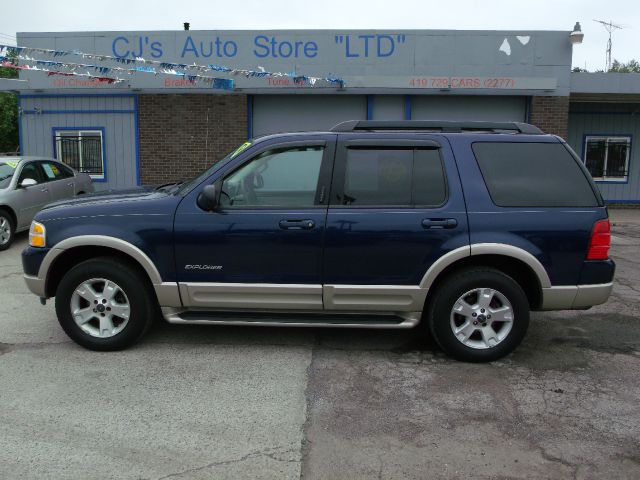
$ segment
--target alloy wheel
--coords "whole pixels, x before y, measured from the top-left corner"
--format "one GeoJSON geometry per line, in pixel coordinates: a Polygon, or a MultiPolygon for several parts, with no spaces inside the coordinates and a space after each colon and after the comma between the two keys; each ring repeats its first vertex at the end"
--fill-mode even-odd
{"type": "Polygon", "coordinates": [[[6,245],[10,241],[11,237],[11,225],[8,219],[4,216],[0,216],[0,245],[6,245]]]}
{"type": "Polygon", "coordinates": [[[450,325],[456,338],[465,346],[476,349],[488,349],[494,347],[500,343],[507,337],[513,326],[514,318],[513,308],[506,296],[497,290],[490,288],[476,288],[465,293],[455,302],[450,314],[450,325]]]}
{"type": "Polygon", "coordinates": [[[127,296],[121,287],[111,280],[100,278],[95,278],[85,281],[77,286],[71,297],[70,306],[73,318],[77,325],[86,333],[93,337],[106,338],[115,336],[125,328],[129,321],[131,309],[127,296]]]}

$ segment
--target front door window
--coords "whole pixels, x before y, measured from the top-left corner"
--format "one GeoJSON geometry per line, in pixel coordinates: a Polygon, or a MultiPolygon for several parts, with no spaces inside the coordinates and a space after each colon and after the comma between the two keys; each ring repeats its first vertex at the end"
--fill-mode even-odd
{"type": "Polygon", "coordinates": [[[315,199],[323,153],[323,147],[315,146],[311,147],[299,147],[287,149],[269,150],[262,153],[224,179],[220,203],[224,209],[272,207],[279,208],[306,208],[314,206],[315,199]]]}

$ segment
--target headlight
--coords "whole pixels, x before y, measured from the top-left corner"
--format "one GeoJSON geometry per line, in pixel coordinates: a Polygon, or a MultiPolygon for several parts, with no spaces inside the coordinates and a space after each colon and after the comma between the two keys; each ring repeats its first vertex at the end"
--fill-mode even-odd
{"type": "Polygon", "coordinates": [[[33,247],[45,247],[46,243],[46,229],[44,225],[38,222],[34,221],[31,224],[29,234],[29,245],[33,247]]]}

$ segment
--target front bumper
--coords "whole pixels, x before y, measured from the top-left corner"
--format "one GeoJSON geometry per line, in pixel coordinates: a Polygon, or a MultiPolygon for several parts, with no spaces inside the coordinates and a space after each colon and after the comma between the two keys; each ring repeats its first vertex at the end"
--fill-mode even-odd
{"type": "Polygon", "coordinates": [[[38,276],[30,276],[25,274],[24,277],[26,284],[30,291],[41,298],[47,298],[45,291],[45,280],[37,277],[38,276]]]}
{"type": "Polygon", "coordinates": [[[44,260],[44,259],[51,249],[47,248],[35,248],[28,246],[22,251],[22,262],[25,282],[31,292],[42,298],[46,298],[45,287],[45,278],[40,278],[39,276],[40,268],[44,260]]]}
{"type": "Polygon", "coordinates": [[[33,276],[37,276],[44,259],[51,248],[36,248],[28,246],[22,251],[22,257],[21,255],[23,270],[26,275],[33,276]]]}

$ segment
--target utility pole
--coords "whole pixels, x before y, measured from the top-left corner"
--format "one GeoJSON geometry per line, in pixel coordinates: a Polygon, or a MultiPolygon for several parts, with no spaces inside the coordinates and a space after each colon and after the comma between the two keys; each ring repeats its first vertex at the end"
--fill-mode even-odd
{"type": "Polygon", "coordinates": [[[607,73],[611,68],[612,64],[612,31],[616,29],[623,29],[627,26],[614,24],[611,20],[607,21],[600,20],[594,19],[595,22],[602,24],[609,34],[607,45],[606,54],[606,69],[607,73]]]}

